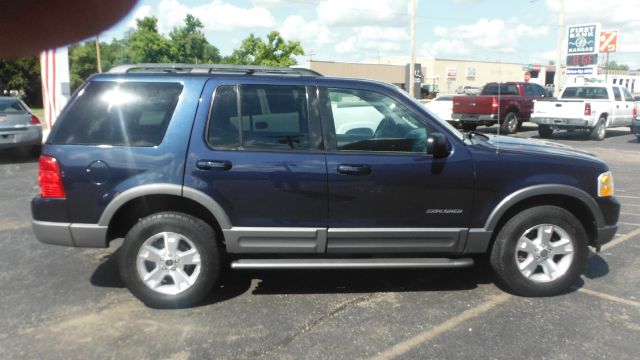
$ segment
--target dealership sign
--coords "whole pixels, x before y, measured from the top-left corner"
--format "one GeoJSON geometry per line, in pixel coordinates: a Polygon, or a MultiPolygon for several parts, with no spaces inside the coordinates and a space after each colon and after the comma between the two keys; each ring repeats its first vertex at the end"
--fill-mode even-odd
{"type": "Polygon", "coordinates": [[[568,55],[577,54],[588,54],[597,53],[599,50],[598,46],[600,42],[600,24],[588,24],[586,25],[576,25],[568,27],[568,47],[567,51],[568,55]]]}

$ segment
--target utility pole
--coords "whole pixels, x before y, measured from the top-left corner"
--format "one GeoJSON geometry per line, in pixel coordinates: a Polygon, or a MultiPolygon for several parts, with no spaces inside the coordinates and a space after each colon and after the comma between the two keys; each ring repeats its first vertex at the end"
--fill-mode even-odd
{"type": "Polygon", "coordinates": [[[100,50],[99,35],[96,35],[96,41],[95,39],[96,49],[97,67],[98,73],[102,73],[101,59],[100,50]]]}
{"type": "Polygon", "coordinates": [[[410,96],[414,97],[415,91],[415,74],[416,52],[416,0],[412,0],[411,9],[411,27],[410,32],[411,50],[411,55],[409,71],[409,92],[410,96]]]}
{"type": "Polygon", "coordinates": [[[564,20],[565,4],[565,0],[560,0],[560,8],[558,20],[558,34],[557,38],[556,61],[556,70],[554,78],[554,97],[558,97],[560,92],[561,65],[562,60],[561,56],[564,34],[564,20]]]}

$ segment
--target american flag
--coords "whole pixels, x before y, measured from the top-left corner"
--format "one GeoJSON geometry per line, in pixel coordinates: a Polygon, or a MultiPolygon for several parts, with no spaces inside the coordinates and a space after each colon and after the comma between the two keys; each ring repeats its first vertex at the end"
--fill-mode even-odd
{"type": "Polygon", "coordinates": [[[41,52],[40,58],[41,66],[42,86],[43,104],[46,124],[48,130],[52,126],[68,100],[69,96],[69,74],[68,51],[67,47],[46,50],[41,52]]]}

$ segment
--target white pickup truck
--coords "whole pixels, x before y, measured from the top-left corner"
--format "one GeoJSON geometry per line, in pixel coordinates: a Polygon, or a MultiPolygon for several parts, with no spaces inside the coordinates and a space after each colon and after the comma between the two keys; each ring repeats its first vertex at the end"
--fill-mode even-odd
{"type": "Polygon", "coordinates": [[[603,140],[606,135],[606,129],[611,127],[630,126],[637,113],[637,107],[631,94],[626,88],[614,85],[572,85],[565,88],[558,99],[539,99],[535,101],[530,121],[538,124],[538,131],[541,138],[550,138],[554,130],[559,129],[571,130],[578,129],[587,129],[592,140],[603,140]]]}

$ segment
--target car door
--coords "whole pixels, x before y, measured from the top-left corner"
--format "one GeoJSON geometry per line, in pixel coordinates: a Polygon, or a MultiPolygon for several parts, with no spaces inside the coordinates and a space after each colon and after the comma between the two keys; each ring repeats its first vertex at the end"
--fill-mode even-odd
{"type": "Polygon", "coordinates": [[[619,126],[625,123],[626,115],[626,111],[624,107],[624,101],[622,97],[622,93],[619,86],[613,86],[612,89],[614,97],[613,108],[614,116],[610,123],[611,127],[619,126]]]}
{"type": "Polygon", "coordinates": [[[472,159],[460,140],[448,138],[453,150],[446,158],[437,159],[426,153],[427,136],[436,132],[451,136],[432,118],[399,94],[393,96],[385,95],[385,91],[373,88],[348,88],[338,86],[319,88],[321,115],[326,136],[329,206],[327,253],[385,252],[390,253],[413,252],[451,252],[460,251],[466,237],[472,201],[474,178],[472,159]]]}
{"type": "Polygon", "coordinates": [[[227,218],[230,224],[221,224],[228,252],[282,252],[305,253],[324,252],[327,211],[327,191],[325,159],[322,147],[319,121],[314,111],[310,111],[308,99],[314,96],[303,82],[275,85],[254,81],[249,83],[231,84],[220,83],[210,80],[205,89],[205,101],[198,111],[196,125],[193,129],[185,176],[185,188],[192,188],[211,198],[227,218]]]}
{"type": "Polygon", "coordinates": [[[633,118],[633,114],[635,106],[635,103],[633,97],[627,88],[621,87],[621,89],[624,101],[624,105],[625,117],[624,122],[619,123],[622,126],[630,126],[633,118]]]}

